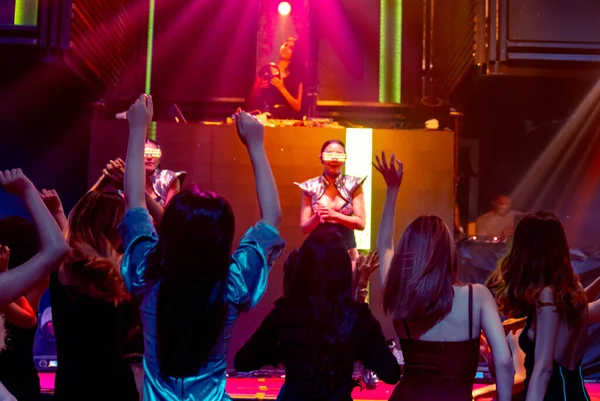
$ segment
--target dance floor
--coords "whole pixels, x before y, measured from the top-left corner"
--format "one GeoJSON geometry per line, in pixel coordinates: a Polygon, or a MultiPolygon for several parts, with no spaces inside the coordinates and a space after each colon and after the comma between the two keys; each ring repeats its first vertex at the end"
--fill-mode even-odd
{"type": "MultiPolygon", "coordinates": [[[[229,378],[226,385],[227,391],[232,399],[243,400],[275,400],[284,381],[282,378],[229,378]]],[[[382,384],[378,384],[376,389],[372,390],[362,389],[356,388],[352,395],[354,400],[367,401],[379,401],[388,400],[393,390],[393,386],[382,384]]],[[[40,373],[41,382],[41,386],[44,392],[51,393],[54,387],[54,373],[40,373]]],[[[586,387],[590,395],[592,401],[600,401],[600,383],[586,383],[586,387]]],[[[475,388],[482,386],[476,384],[475,388]]]]}

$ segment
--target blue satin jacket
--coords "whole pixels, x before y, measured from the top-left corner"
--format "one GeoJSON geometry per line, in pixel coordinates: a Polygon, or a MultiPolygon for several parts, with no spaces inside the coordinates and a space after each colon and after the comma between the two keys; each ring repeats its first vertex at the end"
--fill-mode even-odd
{"type": "Polygon", "coordinates": [[[144,400],[155,401],[161,400],[210,401],[230,400],[225,392],[227,348],[235,322],[241,313],[249,310],[257,304],[266,290],[269,272],[274,262],[282,253],[285,243],[276,229],[269,225],[259,222],[248,230],[241,240],[231,259],[226,296],[229,307],[229,314],[217,343],[208,361],[202,366],[197,375],[183,379],[162,377],[158,366],[157,351],[156,308],[159,282],[148,282],[145,278],[147,256],[157,243],[158,239],[150,216],[146,208],[137,208],[128,211],[119,229],[125,252],[122,259],[121,272],[128,290],[135,296],[141,298],[140,310],[143,324],[145,352],[143,364],[145,372],[144,393],[144,400]]]}

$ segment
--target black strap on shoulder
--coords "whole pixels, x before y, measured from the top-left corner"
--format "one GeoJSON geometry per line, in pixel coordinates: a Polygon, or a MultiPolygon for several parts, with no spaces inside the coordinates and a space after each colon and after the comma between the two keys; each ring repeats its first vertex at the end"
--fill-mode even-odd
{"type": "Polygon", "coordinates": [[[473,288],[471,284],[469,284],[469,333],[469,337],[470,341],[472,339],[473,327],[473,288]]]}
{"type": "Polygon", "coordinates": [[[410,331],[407,323],[406,320],[403,320],[403,324],[405,329],[406,334],[409,340],[410,339],[411,339],[410,331]]]}

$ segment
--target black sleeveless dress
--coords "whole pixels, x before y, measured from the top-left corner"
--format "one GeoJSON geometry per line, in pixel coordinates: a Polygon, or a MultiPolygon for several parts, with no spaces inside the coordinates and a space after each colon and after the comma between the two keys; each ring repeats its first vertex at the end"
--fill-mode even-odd
{"type": "MultiPolygon", "coordinates": [[[[589,401],[590,397],[585,387],[582,372],[581,360],[575,370],[570,370],[563,367],[556,361],[554,361],[552,373],[550,378],[545,396],[543,401],[589,401]]],[[[523,400],[526,400],[527,392],[530,380],[535,364],[535,342],[530,339],[527,333],[531,330],[532,318],[528,317],[524,328],[519,338],[519,345],[525,354],[525,359],[524,364],[526,371],[525,387],[523,394],[523,400]]]]}
{"type": "Polygon", "coordinates": [[[139,397],[133,372],[128,364],[123,358],[122,344],[120,340],[119,311],[113,303],[99,300],[77,293],[71,288],[60,283],[56,272],[51,275],[50,284],[51,303],[57,348],[58,366],[55,379],[55,391],[53,399],[57,401],[106,401],[138,401],[139,397]]]}
{"type": "Polygon", "coordinates": [[[469,340],[453,342],[427,341],[412,339],[408,325],[404,321],[404,326],[408,339],[401,339],[400,342],[405,362],[404,369],[404,375],[390,397],[390,401],[401,401],[405,400],[418,401],[471,401],[474,381],[479,359],[479,352],[480,340],[478,335],[475,339],[472,334],[473,296],[473,289],[469,284],[469,340]]]}

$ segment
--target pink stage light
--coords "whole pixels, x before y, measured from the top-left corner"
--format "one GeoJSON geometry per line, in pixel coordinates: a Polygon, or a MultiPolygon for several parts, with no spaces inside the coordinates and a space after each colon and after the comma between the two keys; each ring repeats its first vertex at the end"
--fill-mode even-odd
{"type": "Polygon", "coordinates": [[[290,3],[286,2],[281,2],[278,7],[278,13],[279,11],[280,15],[285,16],[289,15],[291,11],[291,7],[290,3]]]}

